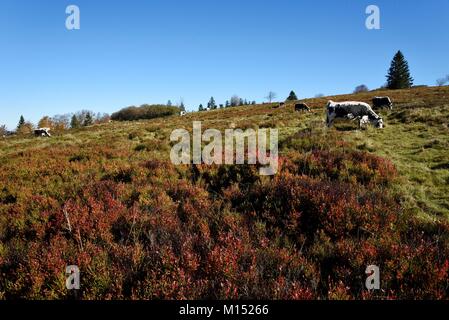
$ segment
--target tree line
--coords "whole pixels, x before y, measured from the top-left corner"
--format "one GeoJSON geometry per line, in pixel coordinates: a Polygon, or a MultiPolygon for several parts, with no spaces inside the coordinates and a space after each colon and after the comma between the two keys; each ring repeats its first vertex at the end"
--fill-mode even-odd
{"type": "Polygon", "coordinates": [[[168,116],[178,114],[185,109],[182,102],[181,106],[177,107],[177,106],[168,105],[170,102],[165,105],[150,105],[146,104],[139,106],[141,107],[132,106],[122,109],[116,112],[111,115],[111,120],[118,121],[131,121],[143,119],[150,119],[168,116]]]}
{"type": "MultiPolygon", "coordinates": [[[[181,111],[186,110],[182,97],[179,103],[176,107],[169,99],[166,105],[143,105],[139,107],[132,106],[122,109],[111,116],[107,114],[96,114],[90,111],[85,110],[72,114],[59,115],[52,117],[45,116],[39,122],[37,128],[49,128],[54,132],[60,132],[69,129],[74,129],[112,120],[125,121],[143,119],[149,119],[177,114],[181,111]]],[[[408,63],[400,49],[394,56],[390,64],[388,72],[386,76],[388,82],[381,88],[393,90],[409,88],[413,86],[414,79],[411,76],[408,63]]],[[[200,104],[197,111],[211,110],[241,106],[255,105],[257,101],[240,98],[238,95],[234,95],[223,104],[217,104],[213,96],[211,97],[206,105],[200,104]]],[[[17,126],[15,133],[20,134],[28,134],[32,132],[35,127],[31,122],[26,121],[22,115],[17,126]]],[[[442,86],[449,83],[449,74],[446,77],[437,79],[436,84],[442,86]]],[[[354,93],[368,92],[369,90],[367,86],[363,84],[355,88],[354,93]]],[[[265,98],[270,103],[276,99],[277,95],[274,91],[270,91],[265,98]]],[[[285,101],[294,101],[299,99],[296,93],[292,90],[285,101]]],[[[0,125],[0,137],[8,134],[6,126],[0,125]]],[[[319,94],[314,97],[321,97],[325,95],[319,94]]]]}
{"type": "Polygon", "coordinates": [[[52,117],[46,115],[40,119],[36,125],[29,121],[25,120],[24,116],[21,115],[17,126],[15,130],[11,132],[7,130],[5,125],[0,126],[0,136],[4,136],[9,134],[26,135],[32,134],[35,129],[40,128],[49,128],[54,133],[60,133],[69,129],[76,129],[89,126],[95,124],[104,123],[110,121],[110,116],[105,113],[96,113],[87,110],[84,110],[71,114],[56,115],[52,117]]]}
{"type": "MultiPolygon", "coordinates": [[[[411,76],[408,63],[400,49],[394,56],[391,62],[387,75],[386,74],[387,82],[381,89],[388,89],[393,90],[411,88],[413,85],[414,80],[411,76]]],[[[218,107],[213,97],[209,101],[206,109],[201,103],[198,109],[199,111],[230,107],[250,105],[256,104],[256,101],[249,102],[240,98],[236,94],[229,100],[227,100],[223,107],[221,103],[218,107]]],[[[277,97],[277,94],[270,90],[265,98],[268,103],[272,103],[277,97]]],[[[356,87],[353,92],[354,93],[368,92],[369,88],[363,84],[356,87]]],[[[299,99],[293,89],[285,100],[286,101],[295,101],[299,99]]],[[[437,85],[441,86],[449,83],[449,74],[445,77],[437,80],[437,85]]],[[[319,98],[325,96],[322,94],[318,94],[314,97],[319,98]]]]}
{"type": "Polygon", "coordinates": [[[255,105],[257,101],[250,101],[246,99],[241,98],[237,95],[233,95],[232,97],[223,104],[217,104],[214,98],[215,97],[211,97],[206,106],[203,106],[203,104],[199,104],[198,111],[213,110],[226,108],[239,106],[250,105],[255,105]]]}
{"type": "MultiPolygon", "coordinates": [[[[232,107],[245,106],[255,105],[258,103],[254,100],[250,101],[251,100],[241,98],[237,95],[233,95],[230,99],[226,100],[224,104],[217,104],[212,96],[205,107],[203,104],[199,104],[198,111],[212,110],[232,107]]],[[[270,91],[266,97],[267,100],[270,104],[277,97],[276,93],[270,91]]],[[[291,91],[289,95],[285,100],[298,100],[298,99],[294,91],[291,91]]]]}

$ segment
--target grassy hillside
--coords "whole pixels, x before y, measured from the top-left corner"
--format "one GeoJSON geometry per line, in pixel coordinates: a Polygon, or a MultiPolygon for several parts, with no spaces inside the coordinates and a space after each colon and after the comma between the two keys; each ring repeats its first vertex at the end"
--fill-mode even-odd
{"type": "Polygon", "coordinates": [[[336,299],[357,298],[449,298],[449,292],[449,129],[449,87],[440,87],[367,93],[304,100],[312,109],[312,113],[295,113],[292,104],[277,110],[269,104],[225,109],[143,121],[104,124],[73,131],[51,138],[8,138],[0,141],[0,298],[62,298],[68,295],[65,289],[65,265],[76,264],[82,271],[81,297],[88,299],[111,298],[216,298],[336,299]],[[169,159],[171,130],[178,128],[191,129],[193,120],[201,120],[203,128],[280,128],[281,171],[274,177],[260,177],[255,166],[173,166],[169,159]],[[395,103],[393,111],[381,111],[385,124],[385,129],[356,130],[356,124],[341,122],[331,129],[324,128],[324,106],[328,99],[370,101],[373,95],[389,95],[395,103]],[[381,269],[383,290],[374,292],[364,291],[365,267],[376,263],[381,269]]]}

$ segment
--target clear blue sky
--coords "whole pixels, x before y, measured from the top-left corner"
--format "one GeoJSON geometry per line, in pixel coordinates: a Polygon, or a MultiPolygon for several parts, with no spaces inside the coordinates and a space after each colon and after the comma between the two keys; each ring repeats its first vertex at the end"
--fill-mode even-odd
{"type": "Polygon", "coordinates": [[[270,89],[278,94],[278,99],[284,99],[293,88],[300,97],[310,97],[318,93],[329,94],[348,93],[361,83],[373,89],[384,84],[386,72],[392,57],[398,49],[402,50],[408,60],[416,84],[434,85],[436,79],[449,73],[449,0],[416,1],[396,0],[351,1],[249,0],[127,0],[68,0],[0,0],[0,122],[14,129],[21,114],[28,120],[37,122],[41,116],[67,113],[85,109],[110,113],[126,106],[147,103],[164,103],[169,99],[176,103],[182,96],[189,111],[197,108],[200,103],[206,104],[211,95],[221,104],[233,94],[253,100],[262,101],[270,89]],[[65,29],[65,7],[70,4],[77,4],[81,11],[81,30],[69,31],[65,29]],[[377,4],[381,10],[381,30],[366,30],[365,25],[365,8],[370,4],[377,4]]]}

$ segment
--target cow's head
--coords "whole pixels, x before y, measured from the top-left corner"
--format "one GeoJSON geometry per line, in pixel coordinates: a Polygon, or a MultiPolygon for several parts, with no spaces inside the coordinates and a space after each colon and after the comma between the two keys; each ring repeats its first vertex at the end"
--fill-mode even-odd
{"type": "Polygon", "coordinates": [[[381,118],[377,118],[379,119],[374,120],[374,125],[377,129],[378,128],[382,129],[384,126],[383,119],[381,118]]]}

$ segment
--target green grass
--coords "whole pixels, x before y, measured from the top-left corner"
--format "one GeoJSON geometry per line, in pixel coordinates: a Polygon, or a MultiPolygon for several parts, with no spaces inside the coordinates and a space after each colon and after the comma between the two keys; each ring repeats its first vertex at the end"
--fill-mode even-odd
{"type": "Polygon", "coordinates": [[[291,102],[285,108],[275,109],[269,104],[222,109],[207,112],[191,113],[184,117],[174,116],[162,119],[130,122],[115,122],[72,131],[49,139],[41,138],[12,138],[0,140],[0,162],[5,164],[14,159],[13,164],[19,166],[25,162],[18,161],[17,155],[24,152],[32,154],[44,149],[59,150],[74,149],[70,152],[75,158],[78,153],[90,154],[99,146],[106,146],[120,152],[118,158],[131,162],[144,160],[151,156],[168,159],[170,150],[169,135],[174,128],[185,128],[191,131],[192,121],[201,120],[203,128],[215,128],[223,130],[232,126],[239,128],[269,128],[276,127],[280,129],[280,141],[301,130],[308,129],[320,135],[325,139],[327,135],[337,135],[342,139],[355,144],[357,149],[376,154],[391,160],[395,165],[400,175],[396,188],[403,198],[403,206],[425,219],[449,218],[449,130],[448,126],[449,112],[449,87],[433,87],[405,90],[370,92],[357,94],[308,99],[304,101],[313,108],[311,113],[295,112],[291,102]],[[366,130],[357,130],[355,124],[344,122],[336,124],[335,128],[326,129],[324,123],[325,114],[324,106],[327,100],[357,100],[369,102],[373,95],[389,95],[395,103],[393,111],[380,111],[386,125],[382,131],[371,127],[366,130]]]}
{"type": "Polygon", "coordinates": [[[51,138],[15,137],[0,140],[0,298],[52,299],[67,297],[63,276],[66,265],[77,264],[82,270],[82,294],[83,299],[357,299],[447,299],[449,267],[449,128],[449,87],[439,87],[367,93],[310,99],[305,101],[312,109],[311,113],[295,112],[293,102],[277,110],[270,104],[232,108],[135,122],[115,122],[69,131],[51,138]],[[256,166],[173,166],[169,159],[171,130],[182,128],[192,131],[192,121],[202,121],[202,129],[253,128],[278,128],[280,136],[280,169],[276,177],[260,177],[256,166]],[[381,129],[358,130],[355,123],[338,121],[332,129],[326,128],[324,107],[328,99],[370,101],[373,95],[389,95],[395,103],[394,111],[381,111],[386,127],[381,129]],[[375,294],[363,290],[366,265],[375,264],[381,267],[383,291],[375,294]],[[66,215],[70,215],[72,231],[67,228],[66,215]]]}
{"type": "Polygon", "coordinates": [[[402,178],[398,187],[405,198],[405,206],[420,215],[427,218],[444,217],[448,218],[449,208],[449,197],[448,188],[449,174],[448,169],[440,165],[449,163],[449,158],[447,150],[448,144],[448,132],[446,127],[433,127],[421,124],[413,124],[408,126],[398,125],[392,125],[379,132],[372,130],[366,132],[352,133],[345,138],[356,143],[358,148],[368,151],[389,159],[394,163],[402,178]]]}

